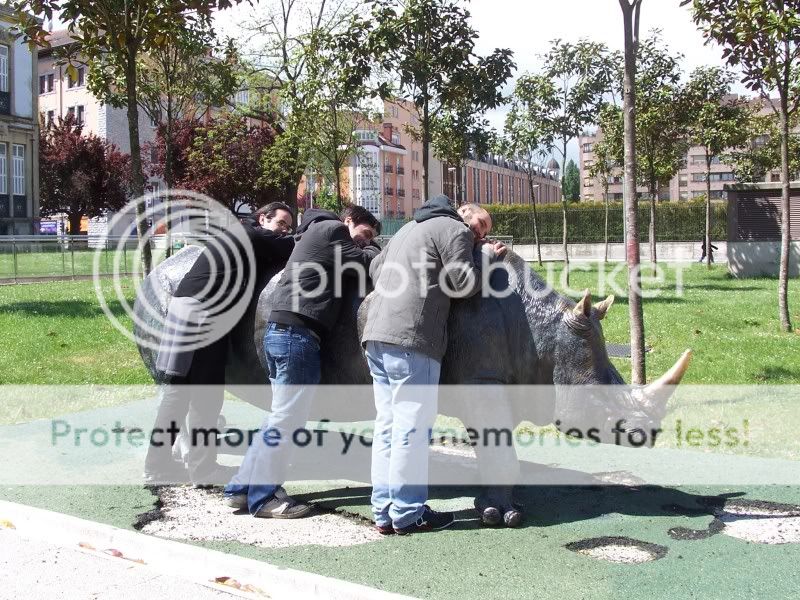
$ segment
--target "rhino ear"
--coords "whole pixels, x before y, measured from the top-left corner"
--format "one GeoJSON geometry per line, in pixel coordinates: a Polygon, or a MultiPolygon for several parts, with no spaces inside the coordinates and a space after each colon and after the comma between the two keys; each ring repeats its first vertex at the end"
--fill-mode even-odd
{"type": "Polygon", "coordinates": [[[590,315],[592,306],[591,301],[591,294],[589,289],[586,289],[584,292],[583,298],[577,303],[573,310],[574,315],[578,316],[589,317],[590,315]]]}
{"type": "Polygon", "coordinates": [[[606,299],[594,305],[593,309],[594,308],[597,314],[597,319],[601,320],[605,317],[607,310],[612,306],[615,299],[613,295],[609,295],[606,299]]]}

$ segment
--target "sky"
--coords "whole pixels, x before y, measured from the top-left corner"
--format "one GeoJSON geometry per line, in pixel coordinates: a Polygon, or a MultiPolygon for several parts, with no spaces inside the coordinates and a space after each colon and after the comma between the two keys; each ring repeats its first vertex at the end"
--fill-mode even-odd
{"type": "MultiPolygon", "coordinates": [[[[557,38],[573,42],[582,37],[604,43],[613,50],[623,50],[623,22],[618,0],[472,0],[464,2],[472,16],[472,22],[479,35],[476,51],[480,54],[487,54],[496,48],[508,48],[513,51],[517,69],[503,92],[511,93],[516,77],[524,73],[536,71],[540,63],[540,57],[548,48],[551,41],[557,38]]],[[[706,65],[723,65],[722,52],[718,45],[704,45],[704,39],[691,20],[688,7],[680,7],[681,0],[643,0],[640,29],[643,37],[652,29],[658,28],[673,52],[684,53],[684,74],[688,75],[696,67],[706,65]]],[[[215,19],[218,33],[240,39],[244,38],[238,24],[248,21],[252,10],[260,12],[277,4],[274,0],[261,0],[252,7],[245,2],[233,9],[220,12],[215,19]]],[[[491,125],[498,131],[502,131],[506,109],[502,108],[487,114],[491,125]]],[[[568,148],[568,157],[578,162],[578,144],[574,139],[568,148]]],[[[747,93],[743,85],[737,84],[732,91],[741,94],[747,93]]],[[[317,0],[300,0],[313,6],[317,0]]]]}
{"type": "MultiPolygon", "coordinates": [[[[480,36],[476,50],[480,54],[488,54],[495,48],[510,48],[513,52],[518,69],[504,91],[509,94],[513,89],[513,81],[522,73],[534,71],[539,67],[541,54],[546,52],[552,40],[558,38],[572,42],[584,37],[607,44],[612,49],[623,50],[623,28],[622,15],[618,0],[473,0],[465,3],[472,16],[472,22],[480,36]]],[[[671,50],[685,54],[684,69],[686,75],[699,65],[723,65],[721,49],[715,45],[704,45],[704,39],[690,19],[689,7],[680,8],[680,0],[643,0],[640,27],[643,38],[653,28],[660,29],[671,50]]],[[[253,9],[241,7],[221,14],[217,17],[217,28],[226,35],[236,35],[237,25],[253,9]]],[[[495,129],[502,131],[506,108],[488,112],[489,121],[495,129]]],[[[568,157],[578,162],[578,142],[573,140],[568,149],[568,157]]],[[[263,0],[256,5],[256,10],[263,10],[263,6],[272,3],[268,0],[263,0]]],[[[745,87],[737,85],[733,92],[745,93],[745,87]]]]}

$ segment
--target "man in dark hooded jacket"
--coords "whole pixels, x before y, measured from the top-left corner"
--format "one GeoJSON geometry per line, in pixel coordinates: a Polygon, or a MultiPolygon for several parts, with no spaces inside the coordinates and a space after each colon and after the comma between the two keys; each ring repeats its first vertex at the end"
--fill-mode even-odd
{"type": "MultiPolygon", "coordinates": [[[[376,528],[383,534],[402,534],[446,528],[454,522],[454,514],[433,511],[426,505],[427,495],[429,435],[437,414],[439,374],[447,342],[447,324],[451,299],[471,297],[481,289],[481,273],[473,255],[474,246],[488,231],[491,221],[477,223],[474,229],[466,223],[444,195],[439,195],[422,205],[414,214],[414,220],[403,226],[392,238],[378,259],[374,260],[369,270],[376,289],[368,310],[362,341],[372,377],[377,411],[372,448],[372,507],[376,528]]],[[[469,214],[488,219],[477,206],[469,214]]]]}
{"type": "MultiPolygon", "coordinates": [[[[160,350],[157,368],[170,377],[170,383],[163,387],[145,462],[145,480],[150,483],[173,483],[189,480],[197,484],[225,483],[230,475],[217,464],[216,428],[224,397],[223,393],[229,336],[224,334],[209,343],[172,361],[164,357],[165,350],[160,350]],[[184,459],[188,468],[188,474],[183,464],[172,459],[172,445],[185,422],[188,426],[190,447],[184,459]]],[[[294,238],[289,234],[293,221],[291,209],[285,203],[275,202],[263,207],[247,218],[242,224],[246,238],[240,240],[234,235],[219,234],[218,242],[208,244],[180,283],[168,310],[168,320],[184,298],[199,303],[215,302],[229,307],[234,305],[244,292],[250,279],[262,272],[281,270],[294,248],[294,238]],[[251,244],[255,265],[250,264],[243,244],[251,244]]]]}
{"type": "Polygon", "coordinates": [[[330,211],[311,209],[306,212],[297,231],[295,247],[274,292],[275,301],[264,337],[264,352],[267,360],[272,391],[271,413],[252,442],[238,472],[225,489],[225,504],[237,509],[247,508],[253,516],[268,518],[298,518],[308,514],[312,507],[297,502],[286,494],[282,487],[292,453],[292,435],[306,425],[316,387],[321,377],[320,343],[338,320],[342,305],[342,278],[357,276],[360,270],[366,283],[369,264],[381,249],[371,241],[380,233],[380,223],[368,210],[360,206],[350,206],[339,216],[330,211]]]}

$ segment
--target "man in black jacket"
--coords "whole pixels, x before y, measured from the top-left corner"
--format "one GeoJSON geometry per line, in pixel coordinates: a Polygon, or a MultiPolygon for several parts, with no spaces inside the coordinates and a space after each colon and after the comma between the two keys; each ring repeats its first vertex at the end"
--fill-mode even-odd
{"type": "Polygon", "coordinates": [[[333,212],[316,209],[307,210],[296,236],[296,244],[274,293],[276,299],[264,337],[264,346],[272,389],[271,413],[250,446],[239,471],[225,489],[225,504],[237,509],[247,508],[253,516],[271,518],[298,518],[310,513],[311,507],[297,502],[286,494],[282,487],[292,452],[293,433],[306,425],[316,387],[321,377],[320,343],[338,319],[342,306],[342,279],[356,276],[361,272],[365,283],[369,264],[381,249],[371,241],[380,231],[380,223],[367,209],[352,205],[339,217],[333,212]]]}
{"type": "MultiPolygon", "coordinates": [[[[166,483],[190,480],[196,484],[225,483],[231,475],[217,464],[216,437],[217,422],[223,403],[223,389],[229,338],[225,330],[221,336],[214,335],[208,344],[181,357],[180,366],[164,358],[160,349],[158,367],[172,379],[163,389],[145,462],[145,480],[152,483],[166,483]],[[184,459],[188,467],[188,474],[183,464],[172,459],[172,445],[185,422],[189,431],[190,448],[184,459]]],[[[183,299],[220,306],[220,312],[236,304],[247,288],[249,280],[260,272],[281,270],[294,248],[294,239],[290,234],[293,221],[291,209],[285,203],[275,202],[261,208],[242,223],[247,239],[239,239],[223,231],[215,243],[209,243],[178,286],[168,310],[174,312],[183,299]],[[251,244],[255,265],[251,265],[244,244],[251,244]]],[[[225,323],[225,314],[220,314],[220,322],[225,323]]]]}

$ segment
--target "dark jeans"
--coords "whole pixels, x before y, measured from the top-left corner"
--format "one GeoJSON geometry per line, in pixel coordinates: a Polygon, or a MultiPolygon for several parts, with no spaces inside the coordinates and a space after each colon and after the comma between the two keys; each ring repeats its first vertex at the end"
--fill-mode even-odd
{"type": "Polygon", "coordinates": [[[161,390],[161,397],[145,462],[145,471],[150,474],[162,473],[173,465],[172,448],[179,431],[187,426],[189,432],[190,450],[185,458],[191,479],[197,481],[213,472],[217,466],[217,453],[216,440],[217,422],[224,400],[225,365],[228,351],[228,335],[194,352],[190,369],[186,377],[173,377],[171,383],[164,385],[161,390]]]}
{"type": "Polygon", "coordinates": [[[306,425],[317,384],[321,377],[320,346],[317,337],[306,327],[280,325],[270,322],[264,337],[264,348],[268,363],[272,394],[271,411],[248,450],[238,472],[224,490],[226,495],[247,495],[249,512],[254,514],[272,497],[277,487],[284,483],[294,447],[293,437],[295,432],[306,425]]]}

